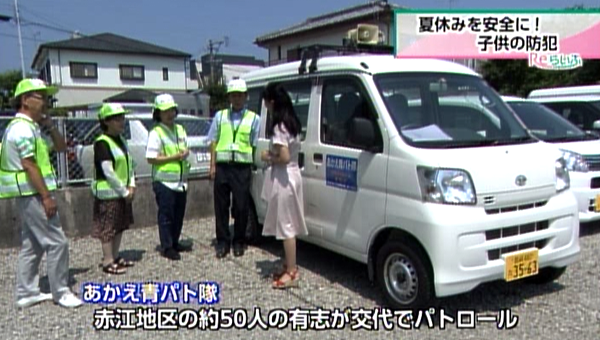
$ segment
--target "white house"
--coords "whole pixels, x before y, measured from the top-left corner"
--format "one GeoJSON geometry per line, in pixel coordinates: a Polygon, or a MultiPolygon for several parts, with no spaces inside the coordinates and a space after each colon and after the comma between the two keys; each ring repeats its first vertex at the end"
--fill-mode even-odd
{"type": "MultiPolygon", "coordinates": [[[[350,29],[355,29],[360,24],[376,25],[382,34],[381,41],[384,45],[391,45],[394,34],[393,14],[395,9],[406,8],[402,6],[384,1],[370,1],[365,3],[307,19],[304,22],[257,37],[253,43],[268,50],[268,66],[301,59],[301,48],[316,44],[341,46],[350,29]]],[[[454,60],[476,69],[480,61],[469,60],[454,60]]]]}
{"type": "Polygon", "coordinates": [[[366,24],[377,25],[383,34],[383,44],[390,44],[393,26],[393,11],[400,6],[383,1],[376,1],[362,4],[319,16],[309,18],[305,21],[296,25],[263,35],[255,39],[255,44],[268,50],[268,63],[271,65],[300,59],[299,48],[316,44],[333,45],[341,45],[349,30],[356,28],[358,24],[366,24]]]}
{"type": "Polygon", "coordinates": [[[60,91],[55,97],[57,107],[81,107],[88,104],[101,102],[105,99],[131,89],[141,89],[156,92],[183,93],[198,89],[197,74],[190,54],[109,33],[103,33],[90,36],[75,36],[71,39],[47,43],[40,45],[33,60],[32,68],[39,71],[39,77],[59,87],[60,91]]]}

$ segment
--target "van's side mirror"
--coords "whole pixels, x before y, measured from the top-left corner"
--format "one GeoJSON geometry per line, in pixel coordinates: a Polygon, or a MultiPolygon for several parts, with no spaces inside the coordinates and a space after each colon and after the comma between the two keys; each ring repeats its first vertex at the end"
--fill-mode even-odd
{"type": "Polygon", "coordinates": [[[595,131],[600,131],[600,120],[598,120],[593,123],[592,128],[595,131]]]}
{"type": "Polygon", "coordinates": [[[354,146],[356,146],[369,151],[375,152],[379,149],[377,145],[375,145],[376,139],[375,127],[373,122],[369,119],[356,117],[352,119],[351,124],[349,131],[349,137],[350,143],[354,146]]]}

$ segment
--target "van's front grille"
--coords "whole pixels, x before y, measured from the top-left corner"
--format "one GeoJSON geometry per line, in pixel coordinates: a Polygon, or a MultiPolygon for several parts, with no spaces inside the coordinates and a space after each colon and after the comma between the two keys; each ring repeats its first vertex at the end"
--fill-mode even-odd
{"type": "Polygon", "coordinates": [[[486,213],[489,214],[495,214],[512,212],[524,210],[541,207],[545,205],[548,201],[536,201],[538,202],[534,202],[525,204],[509,206],[499,208],[489,209],[485,209],[486,213]]]}
{"type": "Polygon", "coordinates": [[[503,238],[530,233],[542,230],[548,229],[549,225],[549,220],[544,220],[546,221],[541,221],[520,225],[502,228],[497,229],[489,230],[485,232],[486,237],[486,241],[488,241],[503,238]]]}
{"type": "Polygon", "coordinates": [[[600,155],[587,155],[583,156],[583,158],[586,162],[590,171],[599,171],[600,169],[600,155]]]}
{"type": "Polygon", "coordinates": [[[545,239],[532,242],[528,242],[513,246],[488,250],[488,260],[492,261],[493,260],[498,260],[504,254],[526,249],[534,247],[538,249],[544,248],[547,244],[549,239],[545,239]]]}

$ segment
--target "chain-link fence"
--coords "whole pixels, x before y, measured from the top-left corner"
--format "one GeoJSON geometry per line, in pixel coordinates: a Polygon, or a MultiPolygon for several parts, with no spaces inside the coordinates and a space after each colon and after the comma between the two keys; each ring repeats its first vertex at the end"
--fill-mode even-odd
{"type": "MultiPolygon", "coordinates": [[[[94,160],[93,144],[96,137],[102,132],[98,120],[93,118],[56,117],[54,120],[58,129],[65,138],[68,149],[63,153],[51,152],[51,159],[56,170],[58,182],[62,186],[88,185],[94,177],[94,160]]],[[[176,122],[184,126],[188,136],[188,142],[190,149],[190,155],[188,159],[191,163],[190,178],[204,177],[208,175],[210,163],[210,145],[207,137],[210,126],[211,120],[207,118],[191,117],[181,118],[177,117],[176,122]]],[[[123,135],[127,141],[134,162],[136,178],[147,178],[151,176],[151,165],[147,163],[145,156],[148,134],[154,125],[151,114],[128,114],[123,135]]],[[[13,117],[0,117],[0,139],[4,134],[5,128],[13,117]]]]}

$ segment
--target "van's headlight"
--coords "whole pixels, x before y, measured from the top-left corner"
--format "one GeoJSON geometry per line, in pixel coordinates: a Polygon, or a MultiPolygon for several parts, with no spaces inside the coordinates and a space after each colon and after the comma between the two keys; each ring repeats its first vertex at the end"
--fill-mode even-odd
{"type": "Polygon", "coordinates": [[[562,158],[565,160],[566,166],[569,171],[580,172],[588,172],[589,168],[587,163],[584,159],[582,155],[566,150],[560,150],[562,153],[562,158]]]}
{"type": "Polygon", "coordinates": [[[568,189],[570,186],[570,178],[565,159],[561,157],[555,162],[556,182],[555,186],[558,193],[568,189]]]}
{"type": "Polygon", "coordinates": [[[467,204],[472,205],[476,204],[476,196],[473,184],[469,174],[466,171],[458,169],[443,169],[419,166],[417,168],[419,182],[423,200],[427,202],[446,204],[467,204]]]}

